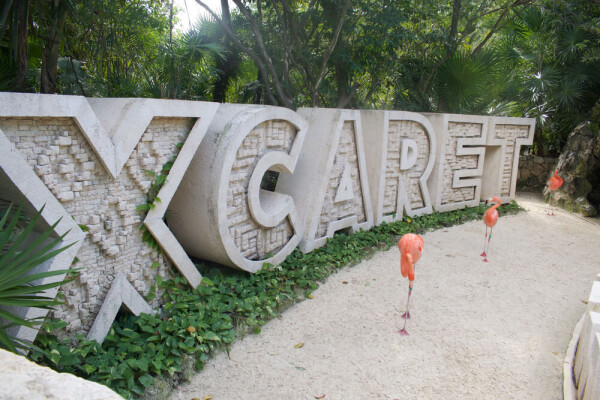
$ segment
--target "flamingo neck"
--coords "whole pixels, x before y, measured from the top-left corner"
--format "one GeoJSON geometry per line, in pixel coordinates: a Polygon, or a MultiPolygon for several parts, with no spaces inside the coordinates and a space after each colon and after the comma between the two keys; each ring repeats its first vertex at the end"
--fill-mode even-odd
{"type": "Polygon", "coordinates": [[[501,204],[501,200],[499,198],[495,197],[493,199],[492,197],[492,202],[493,202],[497,203],[495,204],[491,207],[489,208],[494,210],[497,209],[501,204]]]}

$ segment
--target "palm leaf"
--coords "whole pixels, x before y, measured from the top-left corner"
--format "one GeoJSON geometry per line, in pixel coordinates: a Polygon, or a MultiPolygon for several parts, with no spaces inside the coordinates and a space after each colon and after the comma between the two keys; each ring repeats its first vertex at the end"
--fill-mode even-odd
{"type": "Polygon", "coordinates": [[[73,278],[42,284],[36,284],[37,281],[75,271],[74,269],[29,273],[46,261],[56,256],[74,244],[73,243],[56,249],[68,232],[57,238],[49,240],[60,220],[48,227],[33,240],[29,240],[40,217],[44,206],[31,218],[22,229],[18,222],[24,219],[21,215],[22,205],[15,212],[11,204],[0,220],[0,308],[0,325],[0,347],[13,352],[32,349],[33,344],[11,336],[6,331],[9,327],[18,326],[32,327],[42,321],[34,319],[25,319],[4,307],[32,307],[44,309],[51,309],[62,302],[41,294],[46,290],[58,287],[65,283],[73,280],[73,278]]]}

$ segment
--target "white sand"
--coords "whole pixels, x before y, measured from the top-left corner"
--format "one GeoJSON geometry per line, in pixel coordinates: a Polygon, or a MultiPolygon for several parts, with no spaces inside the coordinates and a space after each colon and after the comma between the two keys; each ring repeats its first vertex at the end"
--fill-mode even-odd
{"type": "Polygon", "coordinates": [[[190,384],[175,390],[171,399],[192,399],[212,395],[214,400],[257,399],[314,399],[323,395],[325,400],[340,399],[562,399],[562,370],[564,356],[576,322],[582,315],[595,275],[600,273],[600,226],[559,209],[554,217],[547,216],[539,199],[523,194],[516,200],[529,211],[513,216],[501,216],[494,230],[487,264],[481,261],[485,225],[479,221],[424,234],[425,251],[416,268],[415,287],[410,306],[412,317],[406,327],[411,336],[401,336],[396,332],[402,325],[408,283],[400,274],[398,248],[377,254],[370,260],[335,274],[313,294],[315,299],[302,302],[285,311],[281,317],[268,323],[259,335],[253,335],[233,344],[229,359],[224,352],[209,362],[190,384]],[[302,348],[293,348],[297,343],[305,343],[302,348]]]}

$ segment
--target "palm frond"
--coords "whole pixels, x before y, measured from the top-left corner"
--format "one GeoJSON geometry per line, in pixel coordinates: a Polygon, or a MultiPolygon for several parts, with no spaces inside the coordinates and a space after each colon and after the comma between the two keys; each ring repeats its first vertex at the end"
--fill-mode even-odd
{"type": "Polygon", "coordinates": [[[16,353],[19,349],[27,350],[32,344],[9,335],[7,329],[14,326],[22,326],[31,327],[40,322],[32,319],[25,319],[14,312],[8,307],[33,307],[45,309],[50,309],[61,302],[57,300],[41,294],[45,291],[57,287],[74,279],[58,280],[53,282],[39,283],[48,278],[73,272],[78,269],[59,270],[30,273],[38,266],[56,256],[74,244],[58,247],[62,242],[66,233],[56,238],[51,238],[60,219],[42,232],[38,234],[34,230],[44,208],[43,206],[31,219],[25,219],[26,223],[24,227],[20,226],[24,219],[22,215],[22,205],[15,210],[11,204],[3,213],[0,221],[0,347],[16,353]]]}

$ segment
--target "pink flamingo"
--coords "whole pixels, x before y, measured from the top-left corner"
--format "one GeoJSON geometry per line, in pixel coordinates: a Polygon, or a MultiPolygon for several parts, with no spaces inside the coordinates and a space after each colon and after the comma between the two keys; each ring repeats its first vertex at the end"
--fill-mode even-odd
{"type": "Polygon", "coordinates": [[[406,312],[401,316],[405,321],[402,329],[397,332],[404,336],[410,335],[405,329],[407,319],[410,319],[409,306],[409,302],[413,287],[413,283],[415,275],[414,271],[414,267],[416,263],[421,257],[424,246],[424,241],[419,235],[413,234],[406,234],[401,237],[398,246],[401,254],[400,263],[402,276],[409,278],[409,289],[406,307],[406,312]]]}
{"type": "MultiPolygon", "coordinates": [[[[563,180],[559,175],[558,177],[558,172],[556,169],[553,176],[549,178],[548,182],[548,186],[551,192],[550,195],[549,207],[555,206],[554,192],[559,189],[562,185],[563,184],[563,180]]],[[[547,215],[555,216],[554,215],[553,208],[551,214],[547,211],[546,210],[547,215]]]]}
{"type": "Polygon", "coordinates": [[[484,257],[483,261],[488,263],[486,250],[489,250],[489,245],[492,235],[492,230],[498,220],[498,213],[497,209],[501,204],[501,200],[495,196],[486,200],[485,203],[486,205],[491,202],[495,202],[497,203],[485,211],[483,221],[486,226],[486,229],[484,241],[484,249],[480,256],[484,257]],[[488,228],[490,229],[488,238],[488,228]]]}

